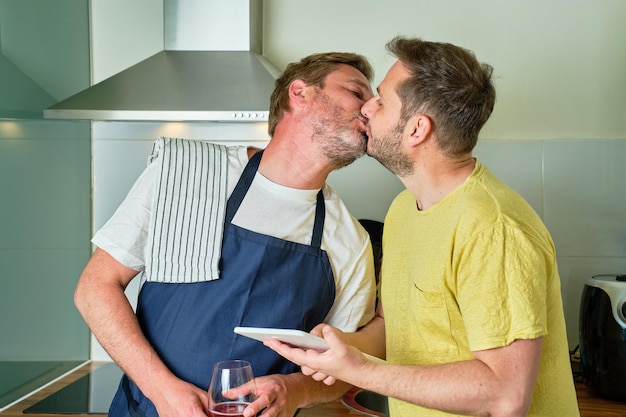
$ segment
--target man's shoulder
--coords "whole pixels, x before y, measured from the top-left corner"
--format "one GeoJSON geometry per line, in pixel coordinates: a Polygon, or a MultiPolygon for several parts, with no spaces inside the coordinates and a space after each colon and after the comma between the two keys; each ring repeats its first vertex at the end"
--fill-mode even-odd
{"type": "Polygon", "coordinates": [[[342,234],[344,239],[356,239],[360,241],[366,238],[368,234],[366,230],[352,213],[339,194],[329,185],[325,185],[323,190],[326,207],[326,218],[328,223],[325,225],[325,229],[329,227],[334,229],[336,234],[338,232],[342,234]]]}

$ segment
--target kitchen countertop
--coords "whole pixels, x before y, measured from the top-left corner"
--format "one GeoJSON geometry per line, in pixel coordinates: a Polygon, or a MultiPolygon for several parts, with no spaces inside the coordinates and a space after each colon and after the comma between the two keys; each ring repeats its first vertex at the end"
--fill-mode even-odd
{"type": "MultiPolygon", "coordinates": [[[[605,400],[598,397],[582,383],[576,383],[576,387],[581,417],[626,417],[626,403],[617,402],[605,400]]],[[[53,393],[59,390],[85,375],[103,363],[93,362],[82,367],[45,388],[39,391],[0,413],[0,417],[24,417],[23,410],[27,408],[53,393]]],[[[349,410],[338,400],[330,403],[307,409],[303,409],[298,413],[298,417],[340,417],[359,416],[359,413],[349,410]]],[[[67,415],[57,414],[39,414],[35,416],[62,417],[67,417],[67,415]]]]}

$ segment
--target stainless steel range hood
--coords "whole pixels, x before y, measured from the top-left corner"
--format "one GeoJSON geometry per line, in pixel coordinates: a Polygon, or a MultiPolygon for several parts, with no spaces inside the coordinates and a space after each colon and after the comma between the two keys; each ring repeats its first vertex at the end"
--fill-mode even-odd
{"type": "Polygon", "coordinates": [[[270,97],[278,71],[260,55],[262,31],[262,0],[164,0],[164,50],[121,72],[44,110],[44,117],[59,119],[181,121],[254,121],[267,120],[270,97]]]}

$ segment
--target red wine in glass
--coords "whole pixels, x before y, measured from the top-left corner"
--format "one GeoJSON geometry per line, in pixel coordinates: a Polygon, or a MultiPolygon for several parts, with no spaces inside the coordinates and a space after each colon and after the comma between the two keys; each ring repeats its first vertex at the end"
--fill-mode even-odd
{"type": "Polygon", "coordinates": [[[214,405],[211,411],[211,415],[214,417],[243,417],[243,412],[245,408],[249,405],[249,403],[235,402],[226,402],[220,403],[214,405]]]}

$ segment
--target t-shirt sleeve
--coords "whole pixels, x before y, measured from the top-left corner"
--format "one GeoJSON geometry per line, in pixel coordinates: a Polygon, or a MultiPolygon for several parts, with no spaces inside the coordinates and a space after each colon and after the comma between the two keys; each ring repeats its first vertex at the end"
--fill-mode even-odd
{"type": "Polygon", "coordinates": [[[543,336],[547,333],[547,323],[546,286],[553,255],[549,253],[531,236],[514,227],[503,224],[499,224],[477,234],[461,249],[461,255],[454,260],[459,264],[454,265],[459,271],[456,287],[457,299],[466,328],[470,350],[476,351],[506,346],[518,339],[531,339],[543,336]]]}
{"type": "Polygon", "coordinates": [[[92,242],[98,247],[106,251],[114,258],[125,266],[138,271],[143,271],[145,267],[145,257],[150,221],[150,217],[158,171],[158,164],[153,163],[148,166],[138,178],[123,201],[113,215],[93,237],[92,242]]]}
{"type": "Polygon", "coordinates": [[[346,266],[345,270],[339,272],[340,276],[336,278],[336,295],[335,302],[326,318],[325,322],[346,332],[353,332],[370,321],[375,315],[376,288],[372,247],[368,239],[364,237],[362,245],[351,258],[353,262],[346,266]]]}

